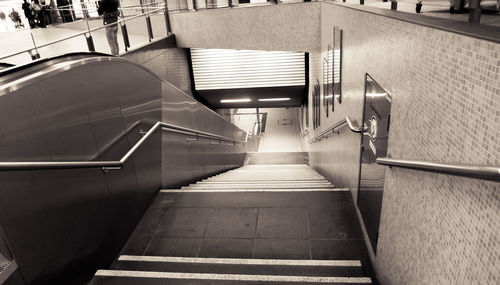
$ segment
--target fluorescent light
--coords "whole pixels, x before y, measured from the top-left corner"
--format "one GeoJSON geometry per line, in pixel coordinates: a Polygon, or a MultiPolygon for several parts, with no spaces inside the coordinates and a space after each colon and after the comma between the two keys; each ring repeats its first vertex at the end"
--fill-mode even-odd
{"type": "Polygon", "coordinates": [[[246,98],[242,98],[244,99],[224,99],[219,101],[222,103],[239,103],[246,102],[250,102],[253,100],[246,98]]]}
{"type": "Polygon", "coordinates": [[[287,98],[283,97],[284,98],[270,98],[258,99],[258,101],[265,101],[263,102],[268,101],[286,101],[291,100],[291,98],[287,98]]]}

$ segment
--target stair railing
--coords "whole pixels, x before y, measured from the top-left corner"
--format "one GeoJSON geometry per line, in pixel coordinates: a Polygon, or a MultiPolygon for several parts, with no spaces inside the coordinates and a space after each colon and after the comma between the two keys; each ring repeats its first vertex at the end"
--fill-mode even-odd
{"type": "MultiPolygon", "coordinates": [[[[500,167],[496,166],[486,166],[462,164],[442,163],[427,161],[421,161],[397,159],[392,158],[389,154],[389,157],[377,158],[376,163],[385,166],[403,168],[435,173],[439,173],[443,174],[487,180],[494,181],[500,181],[500,167]]],[[[349,117],[345,117],[351,131],[357,133],[363,134],[366,129],[365,125],[363,128],[358,127],[351,121],[349,117]]]]}
{"type": "MultiPolygon", "coordinates": [[[[32,60],[40,59],[43,56],[38,52],[43,48],[47,48],[57,44],[78,38],[82,36],[86,38],[87,48],[89,52],[95,52],[96,50],[92,34],[97,31],[104,30],[108,26],[116,25],[121,27],[124,41],[125,51],[130,50],[130,44],[129,35],[126,27],[126,23],[140,18],[144,18],[148,34],[149,42],[151,42],[153,38],[153,28],[151,22],[151,15],[164,13],[165,20],[166,36],[171,35],[171,29],[168,10],[168,6],[157,6],[156,3],[150,3],[148,4],[143,4],[118,8],[121,12],[121,18],[116,22],[107,25],[91,28],[88,21],[88,17],[84,17],[87,28],[83,31],[51,41],[40,45],[36,43],[35,38],[31,32],[30,36],[33,43],[33,47],[19,51],[4,55],[0,55],[0,60],[6,60],[13,57],[28,53],[32,60]],[[142,10],[142,13],[125,18],[122,13],[127,10],[142,10]],[[148,8],[152,5],[151,9],[148,8]]],[[[141,42],[133,46],[133,48],[142,46],[146,42],[141,42]]],[[[58,10],[74,11],[72,9],[68,9],[55,9],[58,10]]],[[[85,8],[83,12],[88,13],[85,8]]],[[[72,52],[70,50],[64,52],[72,52]]]]}
{"type": "MultiPolygon", "coordinates": [[[[340,120],[329,127],[312,139],[309,140],[309,143],[314,143],[320,141],[325,138],[327,138],[330,134],[335,133],[339,133],[339,129],[345,125],[347,123],[351,131],[358,133],[364,132],[360,128],[356,127],[348,115],[346,117],[340,120]]],[[[304,136],[310,133],[308,130],[306,134],[302,135],[304,136]]]]}
{"type": "Polygon", "coordinates": [[[158,121],[146,132],[140,131],[142,137],[120,160],[110,161],[52,161],[30,162],[0,162],[0,171],[25,170],[67,169],[88,168],[101,168],[106,173],[110,170],[120,170],[128,159],[160,128],[164,131],[183,134],[192,135],[196,136],[197,139],[202,138],[217,140],[219,142],[227,142],[235,145],[239,143],[245,144],[247,140],[238,140],[210,133],[179,126],[158,121]]]}
{"type": "Polygon", "coordinates": [[[450,175],[480,179],[494,181],[500,181],[500,167],[492,166],[483,166],[459,164],[440,163],[425,161],[420,161],[396,159],[388,157],[376,159],[377,164],[383,165],[391,167],[396,167],[416,170],[428,172],[446,174],[450,175]]]}

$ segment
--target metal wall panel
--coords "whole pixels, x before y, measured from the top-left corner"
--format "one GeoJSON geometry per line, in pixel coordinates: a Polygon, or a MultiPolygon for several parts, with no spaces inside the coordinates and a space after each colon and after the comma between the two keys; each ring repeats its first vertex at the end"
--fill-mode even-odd
{"type": "MultiPolygon", "coordinates": [[[[151,200],[162,185],[182,185],[218,172],[243,164],[244,146],[214,145],[209,139],[186,144],[186,135],[156,132],[125,164],[122,170],[105,173],[100,169],[43,170],[27,171],[0,171],[0,223],[4,229],[20,268],[20,272],[27,282],[77,284],[74,277],[91,277],[97,268],[107,267],[116,256],[151,200]]],[[[139,130],[147,131],[153,123],[160,120],[229,137],[244,138],[245,133],[170,84],[163,81],[144,68],[125,60],[97,56],[54,63],[19,71],[14,89],[0,84],[0,161],[119,160],[141,137],[139,130]]]]}
{"type": "MultiPolygon", "coordinates": [[[[214,140],[203,139],[193,142],[187,142],[187,138],[195,138],[192,136],[164,132],[163,137],[163,188],[173,188],[188,184],[211,175],[243,165],[247,145],[238,144],[234,145],[228,143],[216,144],[214,140]]],[[[169,83],[164,83],[162,113],[164,122],[174,124],[193,129],[197,129],[227,137],[239,139],[245,139],[246,132],[225,120],[219,115],[198,102],[182,91],[169,83]]]]}

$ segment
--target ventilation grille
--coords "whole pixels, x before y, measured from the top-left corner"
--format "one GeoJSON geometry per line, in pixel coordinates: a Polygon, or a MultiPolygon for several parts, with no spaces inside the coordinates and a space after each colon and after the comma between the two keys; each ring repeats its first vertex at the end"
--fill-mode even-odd
{"type": "Polygon", "coordinates": [[[191,49],[191,54],[194,77],[196,90],[232,89],[241,88],[273,87],[292,86],[305,86],[305,53],[270,51],[239,50],[219,49],[191,49]]]}

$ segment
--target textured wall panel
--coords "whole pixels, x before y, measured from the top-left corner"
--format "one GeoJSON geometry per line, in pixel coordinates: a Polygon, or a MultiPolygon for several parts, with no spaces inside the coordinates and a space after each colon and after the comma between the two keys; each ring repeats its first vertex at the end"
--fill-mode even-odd
{"type": "Polygon", "coordinates": [[[172,26],[172,32],[176,35],[179,47],[190,48],[215,48],[283,51],[319,51],[319,44],[318,40],[320,31],[320,2],[308,2],[306,3],[296,3],[284,5],[276,5],[253,7],[243,7],[228,9],[214,9],[200,10],[195,13],[190,12],[170,13],[170,19],[172,26]]]}
{"type": "Polygon", "coordinates": [[[174,39],[170,37],[155,44],[146,46],[128,53],[121,57],[131,60],[143,65],[155,73],[161,78],[171,83],[190,95],[191,95],[191,82],[190,78],[187,51],[186,49],[176,48],[172,47],[176,45],[174,39]]]}
{"type": "MultiPolygon", "coordinates": [[[[402,17],[403,13],[372,10],[368,13],[351,7],[323,2],[322,7],[321,56],[319,66],[311,66],[311,71],[319,70],[328,45],[332,43],[334,25],[344,30],[342,83],[343,103],[335,106],[335,111],[328,119],[322,110],[319,132],[347,115],[359,122],[361,118],[365,75],[367,71],[393,98],[389,152],[395,158],[469,164],[500,165],[499,139],[500,135],[500,45],[493,42],[382,16],[386,14],[402,17]]],[[[382,284],[495,284],[500,280],[498,265],[500,228],[499,223],[499,183],[393,168],[387,170],[380,233],[376,261],[378,276],[382,284]]],[[[360,137],[343,128],[341,132],[310,146],[310,160],[312,165],[335,183],[357,189],[360,137]]],[[[457,24],[462,33],[471,32],[474,27],[457,24]]]]}

